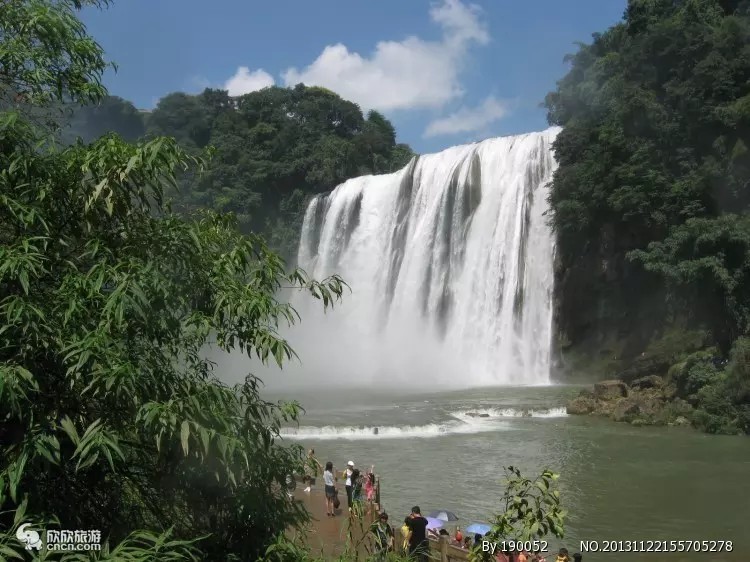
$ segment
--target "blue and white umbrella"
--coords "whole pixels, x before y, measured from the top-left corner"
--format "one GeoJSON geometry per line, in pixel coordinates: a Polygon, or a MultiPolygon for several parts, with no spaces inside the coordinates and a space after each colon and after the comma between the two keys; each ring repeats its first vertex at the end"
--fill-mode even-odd
{"type": "Polygon", "coordinates": [[[450,511],[444,510],[433,511],[433,512],[429,513],[429,517],[442,520],[448,522],[454,521],[458,521],[459,517],[454,513],[450,511]]]}
{"type": "Polygon", "coordinates": [[[473,523],[465,528],[466,533],[484,535],[491,531],[491,525],[483,523],[473,523]]]}
{"type": "Polygon", "coordinates": [[[436,529],[442,527],[445,521],[431,517],[427,517],[426,519],[428,523],[427,528],[428,529],[436,529]]]}

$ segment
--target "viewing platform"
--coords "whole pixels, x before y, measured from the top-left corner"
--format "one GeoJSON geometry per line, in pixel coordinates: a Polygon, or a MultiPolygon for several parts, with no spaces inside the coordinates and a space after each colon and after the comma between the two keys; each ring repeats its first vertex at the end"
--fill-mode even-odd
{"type": "MultiPolygon", "coordinates": [[[[365,512],[361,520],[349,515],[344,487],[340,486],[339,496],[341,504],[334,517],[327,516],[325,498],[321,478],[317,479],[310,492],[305,492],[306,484],[298,483],[294,493],[295,499],[301,501],[312,515],[310,530],[302,538],[314,556],[321,556],[325,559],[333,559],[347,552],[353,554],[355,549],[363,562],[372,551],[372,536],[368,533],[370,526],[377,518],[383,507],[380,501],[380,478],[376,476],[375,499],[372,504],[365,503],[365,512]]],[[[452,545],[446,539],[438,540],[430,539],[430,552],[431,560],[443,562],[468,561],[468,551],[452,545]]],[[[394,532],[394,545],[396,553],[403,554],[403,538],[400,531],[401,524],[406,514],[389,513],[389,522],[394,532]]],[[[293,530],[290,536],[294,536],[293,530]]]]}

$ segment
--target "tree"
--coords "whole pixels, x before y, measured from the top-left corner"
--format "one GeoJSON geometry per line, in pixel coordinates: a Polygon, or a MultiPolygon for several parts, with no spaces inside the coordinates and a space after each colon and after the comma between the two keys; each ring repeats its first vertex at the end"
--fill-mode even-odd
{"type": "MultiPolygon", "coordinates": [[[[506,475],[506,486],[501,503],[503,510],[494,516],[491,530],[485,537],[487,541],[508,546],[512,543],[527,542],[538,545],[538,550],[542,550],[541,540],[550,534],[563,539],[566,511],[561,507],[560,493],[556,485],[559,475],[545,469],[536,479],[525,478],[517,467],[510,466],[505,469],[506,475]]],[[[488,552],[482,552],[481,546],[474,545],[471,552],[470,559],[477,562],[492,559],[488,552]]]]}
{"type": "MultiPolygon", "coordinates": [[[[571,69],[546,100],[550,123],[563,126],[554,147],[559,166],[555,174],[550,197],[559,254],[556,289],[559,306],[558,324],[573,350],[616,355],[628,361],[636,357],[669,326],[707,317],[684,315],[685,285],[668,284],[658,267],[644,267],[638,251],[684,235],[683,225],[694,219],[717,217],[729,212],[746,214],[750,203],[750,51],[750,14],[747,3],[712,0],[629,0],[623,21],[595,37],[570,58],[571,69]]],[[[713,326],[727,322],[727,308],[716,309],[709,321],[713,326]]],[[[703,284],[695,278],[692,293],[700,293],[703,284]]],[[[726,351],[732,342],[725,339],[719,342],[726,351]]]]}
{"type": "Polygon", "coordinates": [[[358,106],[323,88],[300,85],[290,88],[271,87],[233,98],[225,91],[208,89],[196,97],[176,92],[162,99],[148,119],[148,132],[173,136],[191,153],[210,145],[216,148],[216,155],[208,172],[199,178],[192,174],[181,175],[179,193],[174,193],[175,209],[184,212],[205,208],[235,213],[242,232],[262,232],[284,257],[295,257],[303,214],[298,211],[313,195],[330,190],[350,178],[363,174],[392,172],[406,165],[413,155],[409,146],[395,143],[395,131],[391,123],[377,112],[371,111],[366,120],[358,106]],[[300,203],[298,193],[306,196],[300,203]]]}
{"type": "Polygon", "coordinates": [[[647,270],[659,273],[670,283],[677,285],[686,299],[693,304],[688,308],[698,323],[710,326],[715,339],[725,344],[748,332],[750,328],[750,216],[728,214],[715,218],[694,218],[673,229],[664,241],[650,243],[647,251],[639,250],[632,252],[631,258],[642,263],[647,270]]]}
{"type": "MultiPolygon", "coordinates": [[[[280,325],[298,320],[294,310],[274,297],[282,285],[308,291],[328,307],[341,295],[343,284],[336,276],[318,284],[296,269],[290,273],[259,237],[240,235],[232,218],[207,212],[186,221],[164,208],[164,189],[175,187],[177,170],[204,168],[205,160],[187,153],[173,138],[157,138],[132,144],[115,135],[59,149],[48,142],[55,131],[34,125],[23,110],[30,104],[99,102],[106,93],[99,80],[106,66],[101,48],[87,36],[75,13],[80,1],[11,0],[0,11],[0,70],[5,84],[27,95],[17,107],[0,112],[0,393],[0,551],[3,557],[21,557],[22,547],[12,534],[22,521],[45,527],[100,530],[107,546],[98,558],[109,560],[184,559],[255,560],[280,531],[305,522],[308,514],[282,492],[286,476],[303,467],[302,449],[277,444],[280,423],[297,418],[297,405],[268,403],[259,396],[260,381],[251,375],[234,388],[220,383],[203,351],[210,342],[222,350],[239,349],[262,360],[281,364],[295,353],[277,332],[280,325]]],[[[84,560],[83,555],[62,553],[62,560],[84,560]]]]}
{"type": "Polygon", "coordinates": [[[211,129],[207,108],[202,105],[199,98],[181,93],[172,93],[159,100],[156,108],[149,117],[148,130],[151,134],[162,135],[168,135],[176,138],[181,145],[188,149],[205,148],[210,140],[211,129]]]}

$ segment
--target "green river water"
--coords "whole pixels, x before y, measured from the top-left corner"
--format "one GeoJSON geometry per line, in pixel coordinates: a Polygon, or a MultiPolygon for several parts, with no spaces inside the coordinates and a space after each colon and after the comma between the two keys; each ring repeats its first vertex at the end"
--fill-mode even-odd
{"type": "Polygon", "coordinates": [[[425,512],[446,508],[457,513],[464,523],[487,520],[502,493],[503,466],[514,465],[530,476],[546,466],[559,473],[563,505],[569,512],[564,540],[549,539],[550,551],[564,544],[571,553],[581,550],[581,541],[598,541],[601,549],[610,540],[634,541],[703,540],[732,541],[732,551],[672,554],[656,553],[587,553],[582,560],[688,560],[729,561],[750,559],[750,440],[744,437],[709,436],[681,427],[635,427],[598,418],[566,416],[563,405],[579,388],[568,386],[477,389],[455,392],[400,395],[378,394],[368,390],[344,390],[332,392],[295,392],[293,396],[307,409],[299,428],[285,429],[288,439],[314,448],[320,461],[332,460],[339,470],[351,459],[363,468],[373,464],[382,481],[382,503],[394,521],[400,521],[415,503],[425,512]],[[486,414],[480,418],[466,413],[486,414]]]}

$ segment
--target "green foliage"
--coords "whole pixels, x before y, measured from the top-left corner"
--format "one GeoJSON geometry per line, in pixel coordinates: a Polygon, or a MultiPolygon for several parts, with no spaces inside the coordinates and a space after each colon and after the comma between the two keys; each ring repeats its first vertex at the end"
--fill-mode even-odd
{"type": "Polygon", "coordinates": [[[707,322],[713,320],[714,334],[724,335],[723,341],[732,340],[750,329],[750,215],[725,214],[716,218],[693,218],[674,228],[664,241],[650,243],[647,251],[638,250],[631,253],[633,258],[643,263],[647,270],[658,272],[671,282],[680,287],[693,303],[699,302],[701,306],[692,307],[693,314],[700,316],[697,320],[707,322]]]}
{"type": "Polygon", "coordinates": [[[686,399],[696,407],[691,416],[693,425],[709,433],[733,434],[742,433],[750,433],[750,339],[742,337],[736,340],[731,351],[730,360],[724,369],[724,362],[717,362],[717,350],[708,350],[695,353],[682,362],[670,368],[670,377],[677,387],[678,394],[686,399]]]}
{"type": "MultiPolygon", "coordinates": [[[[105,543],[100,560],[256,560],[276,534],[307,521],[308,513],[283,493],[286,475],[303,469],[303,450],[277,443],[281,424],[298,418],[298,405],[266,402],[259,395],[260,381],[251,375],[234,388],[219,382],[204,352],[209,344],[226,351],[234,349],[280,365],[295,354],[278,330],[298,320],[295,310],[275,297],[281,286],[308,291],[328,308],[340,297],[344,285],[337,276],[317,283],[298,270],[287,272],[284,262],[257,237],[241,235],[233,218],[206,211],[186,222],[164,208],[164,192],[176,188],[178,171],[205,169],[205,161],[181,148],[174,139],[158,137],[132,144],[114,134],[59,150],[48,142],[54,131],[34,125],[26,112],[8,108],[0,113],[0,427],[0,530],[11,537],[20,522],[32,522],[42,528],[100,529],[105,543]]],[[[50,108],[66,99],[99,101],[104,91],[99,81],[106,64],[73,12],[77,2],[10,0],[0,12],[2,74],[9,84],[23,84],[30,100],[50,108]]],[[[20,552],[18,540],[0,542],[4,558],[20,552]]],[[[84,560],[80,554],[61,553],[59,560],[84,560]]]]}
{"type": "MultiPolygon", "coordinates": [[[[531,541],[540,539],[551,534],[559,538],[564,538],[564,521],[567,513],[562,507],[560,501],[560,493],[557,487],[559,475],[545,469],[536,479],[530,479],[523,476],[518,468],[511,466],[506,468],[506,487],[501,503],[503,510],[495,515],[487,540],[497,543],[504,541],[531,541]]],[[[479,562],[491,559],[489,554],[481,551],[481,547],[474,546],[470,554],[470,560],[479,562]]]]}
{"type": "Polygon", "coordinates": [[[284,257],[295,255],[305,207],[309,196],[329,190],[346,180],[357,175],[395,171],[407,163],[413,155],[407,145],[396,144],[394,127],[381,114],[371,111],[365,120],[358,106],[325,89],[299,85],[294,88],[272,87],[230,99],[226,91],[208,90],[197,96],[176,93],[163,98],[148,119],[148,130],[153,133],[173,136],[188,149],[200,149],[210,144],[216,148],[216,156],[208,173],[201,177],[185,176],[181,182],[182,189],[175,196],[175,209],[183,211],[205,208],[234,213],[243,232],[263,232],[284,257]]]}
{"type": "Polygon", "coordinates": [[[670,378],[676,385],[678,396],[685,398],[694,403],[696,399],[696,394],[705,386],[713,384],[719,380],[721,373],[716,364],[717,349],[709,349],[691,354],[682,362],[672,367],[669,372],[670,378]]]}
{"type": "Polygon", "coordinates": [[[645,354],[646,358],[657,358],[662,361],[672,363],[682,358],[687,354],[697,351],[705,347],[706,343],[709,339],[709,334],[701,330],[687,330],[679,326],[672,325],[668,328],[657,338],[651,341],[646,349],[645,354]]]}
{"type": "Polygon", "coordinates": [[[746,214],[750,200],[750,152],[750,16],[747,3],[712,0],[629,0],[623,23],[613,26],[569,58],[571,69],[546,100],[550,122],[564,127],[555,144],[558,163],[550,198],[559,251],[560,328],[574,347],[611,337],[625,339],[625,354],[632,358],[639,355],[651,339],[675,322],[686,320],[691,328],[708,327],[724,351],[747,327],[747,284],[744,277],[746,214]],[[722,216],[729,211],[743,216],[722,216]]]}
{"type": "Polygon", "coordinates": [[[102,48],[87,34],[84,26],[76,17],[75,10],[85,5],[105,5],[107,0],[60,0],[53,2],[42,0],[5,0],[2,5],[2,15],[0,19],[0,92],[6,100],[16,104],[42,105],[52,100],[62,99],[64,94],[71,101],[98,101],[106,92],[98,79],[109,66],[104,60],[102,48]]]}
{"type": "Polygon", "coordinates": [[[89,142],[111,130],[132,141],[145,134],[171,136],[192,156],[209,146],[215,147],[216,154],[207,173],[199,176],[189,171],[179,175],[179,190],[170,192],[175,212],[186,214],[202,209],[235,214],[241,231],[263,233],[271,245],[285,257],[295,256],[305,209],[311,195],[330,190],[347,179],[360,175],[395,171],[406,165],[414,154],[406,144],[397,144],[394,126],[378,112],[370,110],[366,119],[358,106],[323,88],[299,85],[292,89],[275,87],[233,98],[226,91],[209,89],[196,96],[175,92],[162,98],[152,113],[138,112],[129,102],[113,97],[104,98],[99,106],[74,107],[63,131],[62,141],[70,142],[78,136],[89,142]]]}

